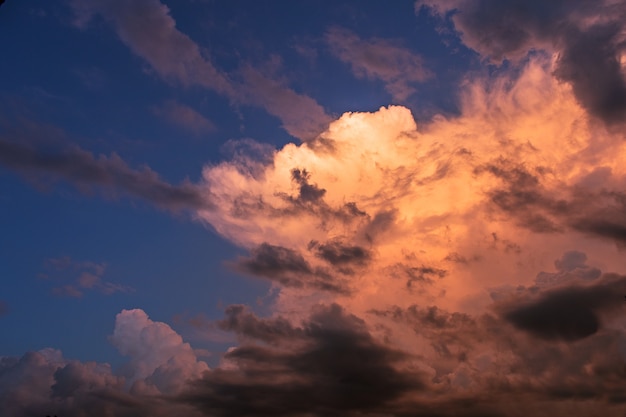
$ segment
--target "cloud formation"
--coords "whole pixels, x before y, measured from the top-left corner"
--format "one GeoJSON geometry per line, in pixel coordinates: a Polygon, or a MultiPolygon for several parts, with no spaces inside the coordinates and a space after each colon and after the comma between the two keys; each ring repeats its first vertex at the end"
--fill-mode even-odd
{"type": "MultiPolygon", "coordinates": [[[[599,11],[586,1],[575,11],[560,0],[553,3],[446,0],[441,2],[419,1],[444,16],[448,11],[465,44],[496,63],[509,58],[513,63],[489,78],[470,75],[461,90],[459,116],[438,116],[418,126],[409,109],[392,105],[373,112],[348,112],[327,124],[318,136],[274,150],[246,141],[252,152],[235,152],[234,159],[204,167],[200,183],[171,186],[149,169],[133,170],[117,156],[97,158],[81,149],[48,154],[11,141],[0,142],[0,163],[21,172],[53,174],[75,184],[120,190],[167,208],[192,208],[195,218],[249,253],[228,263],[237,271],[271,281],[276,295],[271,314],[262,318],[244,305],[227,306],[224,318],[204,327],[234,334],[238,340],[211,370],[169,325],[151,320],[143,310],[122,310],[110,340],[130,361],[118,374],[104,364],[69,361],[52,349],[0,360],[0,405],[17,417],[39,414],[80,415],[81,410],[94,410],[90,415],[331,416],[406,416],[625,415],[626,325],[624,313],[623,247],[626,243],[626,143],[613,124],[622,112],[622,4],[605,1],[599,11]],[[591,82],[599,77],[606,81],[593,90],[591,82]]],[[[242,99],[235,81],[218,71],[193,41],[177,30],[167,8],[157,2],[94,2],[82,7],[86,21],[96,12],[112,23],[120,38],[162,77],[205,87],[233,99],[262,106],[281,117],[287,130],[312,135],[325,114],[317,104],[259,70],[244,67],[239,74],[252,92],[242,99]],[[300,99],[313,117],[301,119],[301,108],[290,115],[284,110],[300,99]],[[137,24],[133,10],[142,10],[149,17],[137,24]],[[164,46],[156,49],[153,39],[160,39],[164,46]]],[[[330,29],[326,39],[335,53],[359,75],[381,79],[393,94],[410,94],[410,83],[423,80],[401,78],[390,62],[409,72],[422,68],[420,60],[395,44],[363,39],[341,29],[330,29]]],[[[90,286],[94,279],[88,275],[78,284],[90,286]]]]}
{"type": "MultiPolygon", "coordinates": [[[[265,74],[249,65],[242,65],[240,69],[231,74],[217,68],[210,59],[209,52],[202,48],[188,36],[176,28],[176,22],[170,14],[169,8],[158,0],[141,1],[103,0],[94,0],[89,2],[75,1],[71,2],[75,15],[75,25],[84,29],[95,16],[101,16],[111,25],[121,40],[138,56],[145,60],[160,77],[186,86],[197,85],[219,93],[234,103],[259,106],[282,121],[284,129],[293,136],[305,140],[314,138],[331,119],[315,100],[305,95],[298,93],[275,77],[265,74]]],[[[184,110],[185,117],[190,118],[189,111],[184,110]]],[[[182,116],[178,113],[177,120],[182,116]]]]}
{"type": "Polygon", "coordinates": [[[228,370],[228,384],[209,377],[189,399],[209,414],[228,415],[230,409],[253,415],[267,415],[286,409],[295,416],[306,412],[283,399],[282,386],[258,384],[255,378],[267,371],[256,362],[277,364],[271,371],[307,376],[305,370],[284,365],[280,340],[298,340],[316,310],[334,305],[361,321],[374,341],[403,353],[399,374],[418,384],[365,410],[331,402],[323,410],[308,404],[314,415],[411,415],[514,415],[510,407],[524,414],[586,414],[599,408],[608,415],[621,415],[625,398],[614,385],[625,378],[624,276],[600,271],[623,269],[621,259],[623,210],[626,173],[620,161],[626,149],[621,137],[592,118],[579,101],[574,88],[554,78],[555,61],[540,52],[517,69],[494,78],[468,81],[461,96],[461,116],[438,117],[418,128],[408,109],[394,105],[371,113],[345,113],[314,141],[298,145],[290,144],[276,151],[269,162],[230,161],[204,168],[204,185],[214,193],[215,211],[201,210],[198,216],[230,240],[251,251],[250,257],[239,260],[238,267],[279,284],[274,318],[259,319],[239,305],[230,308],[221,329],[238,332],[243,342],[222,366],[228,370]],[[238,391],[253,408],[241,409],[220,400],[238,391]],[[329,282],[342,283],[345,293],[318,286],[318,270],[324,271],[329,282]],[[261,403],[242,381],[267,394],[261,403]],[[262,346],[242,351],[256,340],[262,346]],[[206,391],[211,400],[200,399],[206,391]],[[297,281],[284,279],[291,273],[297,281]]]}
{"type": "Polygon", "coordinates": [[[109,156],[101,155],[96,157],[91,153],[76,146],[60,150],[47,150],[0,138],[0,165],[23,174],[28,178],[50,180],[62,179],[77,187],[80,191],[91,192],[94,188],[102,190],[106,195],[114,197],[121,193],[146,200],[160,208],[173,211],[184,209],[196,209],[210,206],[210,199],[194,185],[188,182],[177,185],[172,185],[161,179],[157,173],[146,166],[138,170],[129,167],[119,155],[113,153],[109,156]]]}
{"type": "Polygon", "coordinates": [[[548,4],[540,1],[456,0],[437,1],[417,0],[416,9],[426,6],[441,16],[453,11],[451,19],[463,42],[483,56],[498,63],[505,59],[518,61],[534,50],[545,50],[556,53],[554,73],[557,78],[570,84],[579,103],[592,114],[610,123],[622,122],[626,113],[626,73],[623,60],[626,55],[625,30],[626,6],[623,2],[608,0],[593,2],[582,0],[570,1],[562,0],[552,1],[548,4]]]}
{"type": "Polygon", "coordinates": [[[154,107],[154,111],[157,116],[163,117],[171,123],[176,125],[192,133],[197,136],[210,133],[216,129],[215,125],[209,120],[192,108],[173,100],[164,102],[161,106],[154,107]]]}
{"type": "Polygon", "coordinates": [[[388,411],[402,394],[422,387],[419,371],[413,374],[397,369],[398,364],[408,360],[410,356],[378,343],[369,333],[363,321],[347,313],[337,305],[317,308],[308,320],[296,328],[283,319],[259,319],[241,306],[232,306],[226,311],[227,317],[221,324],[223,328],[240,334],[247,342],[228,352],[224,358],[225,364],[219,371],[207,374],[182,396],[182,400],[195,405],[207,415],[226,416],[252,415],[257,416],[271,415],[286,416],[311,414],[316,415],[354,415],[359,412],[369,415],[377,410],[388,411]]]}
{"type": "Polygon", "coordinates": [[[70,283],[58,285],[52,288],[52,293],[59,296],[82,297],[85,292],[95,291],[106,295],[110,295],[120,291],[124,293],[135,291],[131,287],[124,285],[111,282],[103,279],[103,276],[107,267],[106,263],[96,263],[88,261],[77,261],[73,260],[69,257],[47,259],[45,263],[46,268],[46,272],[38,275],[41,278],[57,282],[70,281],[70,283]]]}
{"type": "Polygon", "coordinates": [[[117,317],[112,341],[121,353],[131,358],[125,369],[126,375],[115,374],[108,363],[82,362],[66,359],[59,350],[46,349],[36,352],[28,352],[19,358],[9,357],[0,357],[0,407],[7,416],[22,417],[37,415],[54,415],[76,417],[87,415],[101,417],[113,415],[130,417],[182,415],[201,416],[193,408],[177,401],[173,401],[167,397],[179,391],[186,381],[200,376],[209,366],[198,360],[188,344],[166,324],[152,321],[142,310],[123,310],[117,317]]]}
{"type": "Polygon", "coordinates": [[[433,77],[432,72],[425,68],[422,57],[396,43],[388,40],[375,38],[368,40],[361,39],[355,34],[349,30],[333,26],[325,35],[325,39],[329,46],[332,53],[342,61],[350,65],[352,71],[358,78],[378,79],[382,81],[395,102],[402,103],[417,91],[411,84],[421,83],[433,77]]]}

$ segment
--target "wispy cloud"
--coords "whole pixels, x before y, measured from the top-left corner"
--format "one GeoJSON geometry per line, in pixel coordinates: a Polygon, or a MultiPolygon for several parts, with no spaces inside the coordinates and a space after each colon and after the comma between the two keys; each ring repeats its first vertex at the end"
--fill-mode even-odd
{"type": "Polygon", "coordinates": [[[334,27],[327,31],[325,38],[332,53],[345,63],[349,64],[354,75],[360,78],[377,79],[382,81],[395,102],[402,103],[416,92],[414,84],[424,82],[435,75],[425,67],[422,57],[394,41],[376,38],[365,40],[360,38],[354,33],[344,28],[334,27]]]}
{"type": "Polygon", "coordinates": [[[90,192],[96,188],[113,197],[123,194],[141,198],[163,209],[174,211],[185,209],[196,209],[210,206],[210,198],[188,181],[179,185],[172,185],[160,178],[158,174],[146,166],[137,170],[130,168],[121,157],[114,153],[108,156],[101,155],[96,157],[91,153],[75,146],[70,148],[52,150],[34,147],[0,138],[0,165],[35,179],[44,177],[49,183],[50,179],[67,181],[82,191],[90,192]]]}
{"type": "Polygon", "coordinates": [[[72,5],[76,15],[75,24],[84,29],[95,16],[100,15],[111,24],[119,37],[134,53],[147,61],[160,77],[186,85],[199,85],[223,95],[235,103],[241,103],[260,107],[281,120],[285,129],[289,134],[304,140],[312,139],[325,128],[331,118],[315,100],[297,92],[274,77],[270,77],[244,63],[239,71],[229,74],[217,68],[212,62],[208,53],[189,37],[176,28],[176,23],[170,14],[168,7],[157,0],[141,1],[98,0],[89,2],[73,1],[72,5]]]}
{"type": "Polygon", "coordinates": [[[107,267],[106,263],[96,263],[88,261],[78,261],[74,260],[69,257],[47,259],[45,263],[46,268],[46,272],[40,274],[40,277],[54,282],[56,286],[51,290],[54,295],[73,297],[80,298],[87,292],[97,292],[106,295],[110,295],[117,292],[125,293],[134,291],[131,287],[111,282],[103,279],[107,267]],[[68,282],[70,283],[59,285],[57,283],[68,282]]]}
{"type": "Polygon", "coordinates": [[[192,108],[186,105],[180,103],[174,100],[169,100],[159,106],[155,106],[153,109],[156,115],[164,118],[171,123],[180,127],[192,133],[197,136],[212,133],[216,128],[214,123],[192,108]]]}

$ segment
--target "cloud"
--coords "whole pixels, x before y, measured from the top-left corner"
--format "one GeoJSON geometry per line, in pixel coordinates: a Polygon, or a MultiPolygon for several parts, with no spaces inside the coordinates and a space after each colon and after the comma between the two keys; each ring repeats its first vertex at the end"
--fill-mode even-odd
{"type": "MultiPolygon", "coordinates": [[[[203,183],[214,195],[215,211],[199,210],[199,218],[230,240],[251,252],[239,260],[251,267],[246,271],[276,282],[279,289],[272,318],[258,318],[241,306],[232,306],[220,326],[239,335],[241,345],[232,349],[218,371],[198,386],[189,400],[218,416],[232,404],[220,401],[245,386],[251,409],[234,408],[236,414],[268,415],[287,408],[295,415],[306,413],[285,400],[281,383],[262,384],[255,379],[270,371],[279,376],[286,368],[294,377],[305,371],[282,359],[293,351],[280,345],[284,339],[298,347],[312,313],[321,305],[341,305],[342,311],[359,318],[374,341],[407,354],[396,369],[406,378],[418,374],[421,385],[367,410],[345,409],[342,414],[441,415],[588,414],[598,406],[608,415],[621,415],[625,398],[613,384],[624,379],[626,335],[622,317],[624,276],[599,270],[619,270],[623,264],[620,249],[626,172],[620,162],[626,151],[622,138],[589,117],[570,86],[553,77],[554,61],[540,52],[517,68],[491,79],[468,80],[461,93],[461,115],[450,117],[438,116],[418,127],[407,108],[392,105],[370,113],[345,113],[313,142],[285,145],[250,171],[241,159],[204,167],[203,183]],[[349,292],[318,291],[316,271],[322,269],[330,282],[344,282],[349,292]],[[351,216],[339,216],[348,203],[354,209],[351,216]],[[251,393],[253,388],[269,399],[264,403],[251,393]],[[298,283],[280,280],[291,274],[298,283]],[[597,354],[607,345],[606,356],[597,354]]],[[[313,415],[327,412],[304,402],[313,415]]]]}
{"type": "Polygon", "coordinates": [[[553,1],[548,5],[540,1],[509,1],[485,0],[475,1],[461,0],[439,1],[417,0],[416,10],[425,5],[441,16],[448,12],[455,11],[450,18],[465,44],[485,57],[498,63],[505,59],[520,60],[533,50],[546,50],[555,53],[556,64],[554,73],[557,78],[571,84],[576,98],[591,114],[611,123],[623,121],[626,113],[626,77],[623,65],[623,57],[626,53],[625,35],[626,7],[623,3],[609,0],[596,2],[582,0],[570,1],[561,0],[553,1]]]}
{"type": "Polygon", "coordinates": [[[97,15],[101,16],[114,27],[118,37],[136,54],[146,60],[157,73],[161,77],[187,85],[198,84],[223,94],[232,94],[232,86],[226,75],[217,69],[203,54],[199,46],[191,39],[176,28],[176,23],[169,13],[168,7],[157,0],[140,1],[104,0],[94,0],[89,2],[75,1],[71,3],[76,15],[75,22],[78,27],[84,28],[97,15]]]}
{"type": "MultiPolygon", "coordinates": [[[[577,89],[580,81],[567,82],[558,71],[564,64],[540,49],[527,56],[529,44],[550,52],[562,47],[552,42],[554,16],[526,26],[533,30],[516,35],[515,12],[505,22],[512,33],[496,43],[499,27],[487,32],[495,43],[472,37],[472,12],[461,18],[461,10],[455,19],[470,19],[463,39],[488,55],[517,58],[512,68],[505,66],[492,78],[469,77],[462,87],[459,116],[438,116],[418,126],[408,108],[390,105],[373,112],[348,112],[330,123],[316,139],[270,151],[263,147],[260,159],[237,151],[233,159],[204,167],[200,183],[187,185],[203,204],[188,203],[199,220],[249,253],[229,263],[240,271],[272,281],[277,296],[267,317],[260,317],[244,306],[233,304],[213,326],[236,335],[239,343],[226,352],[221,363],[209,371],[186,342],[165,323],[153,322],[142,310],[126,310],[118,315],[112,343],[131,360],[120,374],[107,373],[102,366],[78,364],[57,373],[67,362],[53,357],[4,358],[0,377],[24,382],[2,385],[6,407],[16,407],[10,398],[20,398],[18,416],[43,412],[52,392],[58,393],[53,412],[72,411],[63,396],[73,396],[81,401],[109,400],[109,414],[192,413],[220,416],[382,416],[623,415],[626,354],[626,328],[622,315],[626,280],[622,274],[626,194],[626,144],[620,134],[588,115],[598,115],[577,89]],[[43,376],[35,381],[21,376],[33,368],[43,376]]],[[[103,174],[121,171],[142,184],[166,186],[157,176],[128,168],[125,164],[78,153],[74,158],[98,167],[88,183],[119,187],[132,195],[145,195],[103,174]]],[[[455,5],[479,8],[492,5],[480,12],[500,17],[511,3],[445,1],[437,3],[443,13],[455,5]]],[[[2,163],[58,175],[75,182],[74,172],[8,156],[2,163]]],[[[520,16],[534,16],[534,2],[520,16]]],[[[575,18],[579,30],[586,31],[583,20],[575,18]]],[[[552,3],[546,10],[561,14],[552,3]]],[[[589,26],[604,25],[602,18],[589,26]]]]}
{"type": "Polygon", "coordinates": [[[58,150],[51,150],[34,147],[0,138],[0,165],[23,174],[30,178],[61,179],[67,181],[82,191],[90,192],[96,187],[110,196],[115,196],[121,193],[141,198],[163,209],[174,211],[185,209],[196,209],[210,206],[210,199],[195,186],[188,182],[177,185],[171,185],[160,178],[158,174],[146,166],[139,170],[131,169],[121,157],[114,153],[107,157],[103,155],[96,157],[91,153],[80,148],[74,147],[58,150]]]}
{"type": "Polygon", "coordinates": [[[344,244],[340,241],[331,241],[324,243],[320,243],[315,241],[311,241],[308,246],[309,250],[314,250],[315,256],[338,268],[354,266],[364,266],[371,258],[371,253],[366,249],[360,246],[353,246],[344,244]]]}
{"type": "Polygon", "coordinates": [[[391,95],[394,101],[401,103],[405,101],[417,91],[410,84],[421,83],[433,77],[433,73],[426,68],[421,57],[413,52],[392,41],[375,38],[368,40],[360,39],[355,33],[343,28],[335,27],[328,30],[325,37],[332,53],[343,62],[349,64],[354,75],[360,78],[383,80],[386,89],[391,95]]]}
{"type": "Polygon", "coordinates": [[[215,130],[215,125],[209,120],[195,110],[190,107],[172,100],[164,102],[161,106],[154,107],[154,111],[157,116],[163,117],[171,123],[176,125],[192,133],[197,136],[210,133],[215,130]]]}
{"type": "Polygon", "coordinates": [[[1,358],[0,363],[0,405],[7,416],[18,417],[54,415],[73,417],[88,415],[96,417],[104,417],[112,415],[126,417],[143,417],[154,416],[163,417],[178,413],[191,416],[201,416],[190,407],[166,401],[161,396],[132,394],[124,389],[124,378],[113,374],[109,365],[100,363],[71,361],[63,358],[59,351],[45,350],[25,354],[20,358],[1,358]]]}
{"type": "Polygon", "coordinates": [[[547,291],[538,298],[515,305],[504,315],[505,319],[520,329],[527,331],[538,337],[550,340],[557,339],[572,341],[587,337],[597,332],[600,327],[600,319],[598,315],[601,312],[615,310],[623,305],[624,301],[622,295],[626,290],[626,277],[614,275],[608,275],[598,282],[591,285],[570,286],[547,291]]]}
{"type": "Polygon", "coordinates": [[[204,362],[198,361],[188,344],[166,324],[152,321],[142,310],[123,310],[117,317],[112,341],[122,354],[129,356],[130,360],[124,369],[127,375],[117,374],[107,363],[83,362],[66,359],[59,350],[46,349],[36,352],[29,352],[18,358],[0,356],[0,407],[8,417],[25,417],[33,415],[54,415],[76,417],[87,415],[98,417],[114,416],[131,417],[180,415],[201,416],[193,408],[168,397],[180,391],[187,381],[200,377],[209,368],[204,362]]]}
{"type": "Polygon", "coordinates": [[[263,243],[251,251],[251,256],[247,258],[240,258],[234,266],[238,271],[264,277],[277,282],[284,286],[298,288],[307,287],[318,290],[342,293],[348,292],[347,284],[343,280],[332,277],[324,269],[312,267],[301,254],[288,248],[263,243]]]}
{"type": "Polygon", "coordinates": [[[174,393],[181,389],[187,380],[198,378],[203,372],[208,370],[206,363],[197,360],[195,353],[188,343],[183,342],[182,338],[165,323],[152,321],[142,309],[123,310],[116,317],[115,329],[110,339],[111,343],[124,355],[130,357],[130,361],[127,367],[127,376],[129,384],[137,383],[148,384],[157,388],[159,393],[174,393]]]}
{"type": "Polygon", "coordinates": [[[328,294],[321,298],[339,302],[352,312],[362,313],[376,305],[414,303],[416,295],[427,303],[440,302],[449,308],[484,308],[489,301],[485,288],[508,283],[526,283],[538,270],[547,267],[576,240],[579,250],[617,265],[616,244],[624,244],[620,231],[626,223],[624,207],[626,172],[619,160],[626,152],[622,139],[587,117],[570,87],[553,78],[551,57],[536,55],[519,70],[503,71],[496,78],[468,81],[461,92],[461,115],[448,118],[439,116],[418,127],[409,110],[395,105],[370,113],[345,113],[313,142],[286,145],[261,162],[246,162],[245,158],[207,166],[203,172],[203,186],[211,191],[215,210],[199,210],[198,217],[223,236],[251,252],[250,265],[267,266],[258,255],[270,255],[274,272],[262,275],[288,287],[279,298],[285,309],[311,307],[302,299],[321,300],[312,290],[318,288],[320,267],[332,282],[347,283],[352,298],[328,294]],[[301,272],[296,280],[285,280],[285,271],[292,271],[297,257],[301,272]]]}
{"type": "Polygon", "coordinates": [[[244,308],[232,307],[227,312],[229,318],[223,322],[223,327],[246,336],[247,342],[229,351],[224,358],[228,365],[196,382],[193,388],[181,396],[182,400],[194,405],[208,415],[225,416],[252,415],[258,416],[269,415],[355,415],[360,412],[371,416],[379,410],[388,412],[403,393],[422,387],[419,372],[412,375],[396,369],[396,365],[408,359],[407,355],[378,343],[369,333],[363,322],[336,305],[317,308],[301,326],[293,327],[283,319],[266,320],[256,318],[244,308]]]}
{"type": "Polygon", "coordinates": [[[47,272],[39,275],[47,280],[60,281],[66,281],[70,279],[72,283],[53,287],[52,293],[56,295],[74,297],[78,298],[83,296],[85,292],[96,291],[102,294],[109,295],[118,292],[131,292],[135,290],[127,286],[107,281],[102,278],[105,273],[107,265],[104,263],[95,263],[88,261],[77,261],[73,260],[69,257],[63,257],[59,258],[51,258],[46,260],[47,272]]]}
{"type": "MultiPolygon", "coordinates": [[[[168,7],[157,0],[142,1],[102,0],[96,0],[88,2],[76,1],[71,2],[75,15],[75,25],[84,29],[95,16],[102,16],[114,29],[119,38],[138,56],[144,59],[161,78],[188,86],[197,85],[216,92],[237,103],[259,106],[282,121],[284,129],[291,135],[301,139],[310,140],[326,127],[331,118],[317,102],[308,96],[298,93],[274,76],[268,76],[250,65],[244,65],[232,74],[228,74],[216,67],[205,50],[178,29],[168,7]]],[[[190,115],[189,110],[177,109],[175,118],[179,120],[192,118],[194,127],[198,122],[198,117],[190,115]]]]}
{"type": "Polygon", "coordinates": [[[543,271],[537,274],[533,286],[528,287],[520,286],[513,291],[509,289],[497,289],[492,292],[492,297],[496,302],[496,308],[504,319],[519,329],[546,340],[557,340],[574,341],[588,337],[601,330],[602,322],[616,315],[623,306],[623,294],[626,290],[626,277],[615,274],[602,274],[600,269],[586,265],[587,255],[579,251],[567,251],[553,263],[558,272],[553,273],[543,271]]]}
{"type": "Polygon", "coordinates": [[[239,88],[239,92],[235,99],[242,102],[262,107],[270,114],[279,118],[283,123],[282,127],[291,135],[297,138],[305,140],[311,140],[324,130],[332,119],[325,111],[323,107],[310,97],[296,92],[274,77],[268,76],[248,64],[241,69],[241,74],[243,78],[243,84],[239,88]]]}

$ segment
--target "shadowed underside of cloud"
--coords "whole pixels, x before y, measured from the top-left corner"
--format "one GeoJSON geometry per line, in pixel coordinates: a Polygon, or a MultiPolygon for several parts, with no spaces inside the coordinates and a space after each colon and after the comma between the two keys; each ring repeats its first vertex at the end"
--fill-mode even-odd
{"type": "Polygon", "coordinates": [[[152,321],[142,310],[124,310],[118,316],[111,341],[130,360],[120,373],[114,373],[108,365],[65,360],[58,351],[48,350],[28,353],[21,358],[0,358],[0,407],[14,417],[53,414],[75,417],[86,415],[139,417],[176,415],[225,417],[246,416],[440,416],[492,416],[540,415],[547,410],[555,415],[583,416],[599,412],[608,416],[620,416],[626,406],[624,360],[625,332],[607,324],[620,316],[626,277],[611,274],[591,279],[585,271],[584,254],[570,251],[556,262],[558,279],[548,284],[538,278],[538,287],[511,291],[495,304],[495,313],[475,315],[451,311],[435,306],[391,306],[385,309],[371,310],[361,319],[337,304],[317,305],[299,320],[280,315],[262,318],[243,305],[228,306],[224,318],[215,322],[216,328],[236,334],[240,344],[229,349],[218,366],[211,370],[196,358],[193,348],[166,324],[152,321]],[[578,323],[574,305],[598,316],[598,331],[585,331],[585,323],[578,323]],[[538,323],[532,314],[543,312],[544,323],[538,323]],[[565,309],[572,317],[566,318],[556,310],[565,309]]]}
{"type": "Polygon", "coordinates": [[[558,287],[541,293],[524,301],[510,303],[503,314],[504,319],[518,328],[545,340],[560,340],[572,341],[581,339],[597,333],[601,326],[601,314],[614,312],[620,308],[624,308],[624,298],[622,294],[626,294],[626,277],[613,274],[608,274],[585,285],[570,285],[558,287]]]}
{"type": "Polygon", "coordinates": [[[577,99],[590,113],[609,123],[622,123],[626,116],[626,75],[623,58],[626,54],[626,4],[620,1],[558,0],[547,2],[539,0],[526,1],[522,0],[505,1],[493,0],[446,0],[442,1],[418,0],[415,7],[427,6],[442,16],[449,11],[457,11],[450,17],[465,44],[487,58],[500,62],[504,59],[520,60],[530,51],[544,49],[557,53],[555,74],[558,78],[571,84],[577,99]]]}
{"type": "Polygon", "coordinates": [[[369,333],[363,321],[347,313],[337,305],[317,308],[308,320],[299,327],[292,327],[283,319],[258,319],[242,307],[232,308],[227,311],[229,318],[221,323],[224,328],[245,336],[249,341],[227,352],[224,359],[229,366],[204,376],[203,380],[196,382],[191,390],[182,396],[183,400],[195,405],[208,415],[225,416],[239,416],[355,415],[362,412],[368,415],[393,410],[392,403],[403,394],[423,387],[419,373],[413,375],[395,367],[400,363],[408,359],[407,355],[378,343],[369,333]],[[254,338],[265,343],[254,342],[254,338]]]}
{"type": "MultiPolygon", "coordinates": [[[[517,224],[534,232],[543,233],[562,232],[568,228],[591,235],[614,240],[621,245],[626,244],[626,193],[623,189],[593,188],[584,185],[584,181],[570,185],[562,184],[558,190],[548,189],[544,186],[545,178],[554,175],[543,167],[536,167],[532,173],[524,165],[502,158],[476,168],[474,173],[481,174],[487,172],[502,180],[503,186],[494,188],[489,194],[491,202],[503,212],[515,219],[517,224]]],[[[604,170],[603,177],[611,176],[610,170],[604,170]]],[[[596,173],[603,170],[596,168],[596,173]]]]}
{"type": "Polygon", "coordinates": [[[313,289],[338,293],[348,293],[349,290],[344,280],[332,277],[328,272],[321,268],[311,266],[307,260],[299,253],[291,249],[264,243],[251,251],[251,256],[247,258],[240,258],[234,265],[235,269],[252,275],[264,277],[287,287],[301,288],[306,286],[313,289]]]}
{"type": "Polygon", "coordinates": [[[160,178],[158,174],[148,167],[138,170],[132,169],[115,152],[108,157],[102,155],[97,157],[88,152],[76,147],[59,151],[48,151],[31,147],[0,138],[0,165],[23,174],[29,178],[40,179],[47,183],[50,179],[61,179],[67,181],[82,191],[90,192],[97,186],[108,195],[115,196],[119,193],[141,198],[163,209],[177,211],[182,209],[195,210],[212,206],[209,199],[198,187],[188,182],[178,185],[169,184],[160,178]]]}

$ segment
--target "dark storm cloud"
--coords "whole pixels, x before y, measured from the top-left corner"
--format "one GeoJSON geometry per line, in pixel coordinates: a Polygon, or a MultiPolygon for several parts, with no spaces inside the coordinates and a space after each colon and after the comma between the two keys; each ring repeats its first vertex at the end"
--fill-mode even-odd
{"type": "MultiPolygon", "coordinates": [[[[625,399],[621,385],[626,379],[623,356],[623,332],[609,327],[582,339],[572,340],[557,339],[562,343],[553,343],[553,339],[533,338],[525,337],[525,331],[509,325],[502,317],[490,314],[475,316],[457,312],[450,312],[435,306],[423,307],[413,305],[407,308],[393,307],[386,310],[374,310],[369,313],[395,324],[403,323],[431,345],[436,355],[429,356],[428,363],[433,370],[432,381],[436,384],[429,387],[430,405],[437,404],[430,410],[433,415],[445,416],[460,415],[491,415],[511,416],[516,415],[587,415],[601,408],[604,415],[622,415],[625,399]],[[456,380],[470,382],[459,392],[456,380]],[[488,390],[489,396],[483,395],[488,390]]],[[[420,410],[424,403],[418,400],[413,406],[413,410],[420,410]]],[[[624,303],[621,294],[618,301],[624,303]]]]}
{"type": "Polygon", "coordinates": [[[251,251],[251,256],[247,258],[241,258],[235,263],[235,268],[243,272],[270,279],[288,287],[302,288],[307,287],[337,293],[348,293],[349,289],[343,281],[330,275],[327,271],[312,267],[300,253],[288,248],[263,243],[251,251]]]}
{"type": "Polygon", "coordinates": [[[0,139],[0,165],[31,177],[45,179],[62,179],[71,183],[82,191],[90,191],[96,186],[114,194],[120,192],[144,199],[164,209],[170,210],[210,208],[211,204],[200,189],[188,182],[177,185],[167,183],[148,167],[137,170],[128,166],[124,160],[114,153],[107,157],[103,155],[96,157],[91,153],[76,147],[58,151],[47,151],[0,139]]]}
{"type": "Polygon", "coordinates": [[[269,343],[276,343],[282,340],[302,337],[302,329],[294,328],[289,321],[281,317],[269,319],[259,318],[244,305],[231,305],[225,309],[226,318],[221,320],[217,323],[220,329],[233,332],[244,337],[269,343]]]}
{"type": "Polygon", "coordinates": [[[315,256],[323,260],[336,267],[362,266],[370,261],[372,255],[370,251],[360,246],[350,245],[344,243],[340,241],[329,241],[325,243],[320,243],[316,241],[311,241],[307,247],[314,252],[315,256]]]}
{"type": "Polygon", "coordinates": [[[460,0],[437,2],[430,0],[417,0],[416,7],[431,6],[439,15],[451,10],[457,10],[451,17],[464,43],[484,56],[498,62],[506,58],[516,60],[523,58],[531,50],[546,49],[558,52],[555,74],[559,79],[571,83],[577,100],[592,114],[608,122],[622,122],[626,114],[626,82],[620,59],[626,48],[624,33],[626,18],[626,4],[622,2],[587,0],[556,0],[548,2],[540,0],[480,0],[476,1],[460,0]]]}
{"type": "Polygon", "coordinates": [[[391,278],[401,279],[406,280],[406,287],[408,290],[412,290],[416,287],[422,287],[426,285],[430,285],[434,283],[435,279],[443,279],[447,274],[446,270],[423,265],[417,266],[403,263],[399,263],[387,268],[387,272],[391,278]]]}
{"type": "Polygon", "coordinates": [[[513,303],[507,307],[503,314],[504,319],[519,329],[526,331],[537,337],[548,340],[556,340],[575,341],[595,334],[601,328],[601,314],[613,311],[623,306],[626,289],[626,277],[613,274],[606,274],[600,279],[594,281],[589,285],[571,285],[548,290],[529,300],[518,303],[513,303]]]}
{"type": "Polygon", "coordinates": [[[306,169],[292,169],[291,174],[292,180],[299,185],[299,194],[296,200],[301,203],[317,202],[322,199],[327,190],[320,188],[315,184],[309,184],[310,175],[306,169]]]}
{"type": "Polygon", "coordinates": [[[612,240],[621,245],[626,244],[626,192],[621,190],[593,189],[581,184],[563,186],[558,195],[554,192],[550,192],[543,186],[542,181],[546,173],[545,168],[541,167],[531,168],[502,158],[477,168],[473,172],[478,175],[488,173],[502,180],[502,185],[489,192],[490,203],[503,213],[512,217],[518,225],[537,233],[552,233],[563,232],[568,229],[578,231],[589,235],[612,240]]]}
{"type": "Polygon", "coordinates": [[[347,313],[338,304],[326,307],[318,307],[300,327],[293,327],[281,319],[266,320],[256,319],[244,309],[234,307],[229,313],[228,327],[265,343],[261,344],[249,342],[229,351],[224,358],[234,366],[206,374],[203,380],[194,383],[194,388],[181,396],[181,400],[195,405],[209,416],[313,416],[370,415],[393,412],[393,402],[409,390],[420,390],[423,386],[418,375],[400,371],[395,366],[408,358],[406,354],[380,344],[370,335],[363,321],[347,313]]]}

